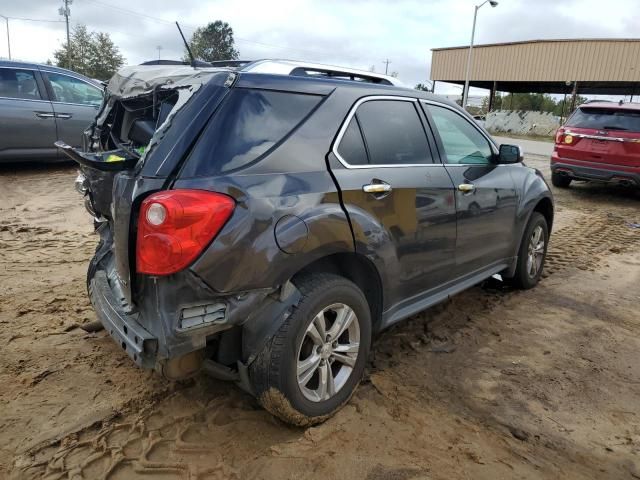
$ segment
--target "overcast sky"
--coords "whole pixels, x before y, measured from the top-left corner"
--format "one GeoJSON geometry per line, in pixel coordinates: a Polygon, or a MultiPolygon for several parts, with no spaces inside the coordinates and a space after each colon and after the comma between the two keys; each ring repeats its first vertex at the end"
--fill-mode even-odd
{"type": "MultiPolygon", "coordinates": [[[[412,86],[429,78],[431,48],[468,45],[474,8],[482,0],[405,0],[383,1],[349,0],[282,1],[200,0],[74,0],[71,6],[71,23],[84,23],[92,30],[108,32],[130,65],[158,57],[157,45],[162,47],[161,57],[175,59],[181,57],[183,49],[174,21],[180,22],[189,37],[195,28],[217,19],[227,21],[234,30],[236,45],[242,59],[273,58],[299,59],[366,69],[374,65],[376,72],[384,72],[384,59],[390,59],[389,72],[395,71],[403,82],[412,86]]],[[[637,36],[640,23],[640,0],[501,0],[495,9],[486,4],[479,12],[475,44],[536,39],[602,37],[628,38],[637,36]]],[[[50,22],[10,19],[11,48],[14,59],[42,62],[53,58],[53,53],[65,40],[65,26],[57,11],[63,0],[1,0],[0,15],[41,20],[54,20],[50,22]]],[[[0,23],[0,57],[7,57],[5,24],[0,23]]],[[[457,93],[456,87],[443,87],[440,93],[457,93]]]]}

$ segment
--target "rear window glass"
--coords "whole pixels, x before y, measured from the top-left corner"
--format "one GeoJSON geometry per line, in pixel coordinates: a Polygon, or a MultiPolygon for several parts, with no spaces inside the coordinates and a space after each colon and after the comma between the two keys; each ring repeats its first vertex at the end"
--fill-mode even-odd
{"type": "Polygon", "coordinates": [[[182,174],[184,176],[204,176],[222,174],[249,164],[276,147],[319,103],[322,97],[313,95],[239,88],[231,91],[216,114],[209,123],[198,141],[182,174]]]}
{"type": "Polygon", "coordinates": [[[616,109],[594,108],[582,107],[577,109],[567,122],[565,126],[578,128],[605,129],[625,131],[640,132],[640,112],[636,113],[621,109],[616,109]]]}

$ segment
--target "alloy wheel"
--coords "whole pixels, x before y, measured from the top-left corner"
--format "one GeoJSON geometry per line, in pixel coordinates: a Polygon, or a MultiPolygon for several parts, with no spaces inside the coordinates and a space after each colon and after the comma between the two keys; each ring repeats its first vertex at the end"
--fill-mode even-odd
{"type": "Polygon", "coordinates": [[[302,394],[310,401],[317,402],[328,400],[344,387],[351,375],[358,357],[360,337],[359,321],[353,309],[342,303],[337,303],[329,306],[320,311],[309,324],[298,349],[297,362],[297,381],[302,394]]]}
{"type": "Polygon", "coordinates": [[[527,273],[530,278],[535,278],[541,269],[544,258],[545,248],[545,235],[542,226],[538,225],[534,229],[531,235],[528,247],[527,268],[527,273]]]}

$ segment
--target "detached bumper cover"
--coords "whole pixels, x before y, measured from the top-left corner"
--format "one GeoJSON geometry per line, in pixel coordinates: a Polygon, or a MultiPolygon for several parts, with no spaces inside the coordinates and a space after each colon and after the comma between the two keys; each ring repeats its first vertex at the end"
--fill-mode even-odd
{"type": "Polygon", "coordinates": [[[577,161],[572,159],[567,159],[556,157],[552,157],[550,168],[553,173],[564,173],[571,178],[607,182],[618,182],[621,180],[627,180],[640,186],[640,169],[627,167],[622,167],[616,168],[616,165],[577,161]]]}
{"type": "Polygon", "coordinates": [[[128,314],[122,310],[109,285],[105,271],[97,270],[89,283],[89,290],[91,302],[99,319],[107,331],[115,341],[129,356],[138,366],[148,369],[154,369],[156,362],[158,340],[137,322],[137,316],[128,314]]]}

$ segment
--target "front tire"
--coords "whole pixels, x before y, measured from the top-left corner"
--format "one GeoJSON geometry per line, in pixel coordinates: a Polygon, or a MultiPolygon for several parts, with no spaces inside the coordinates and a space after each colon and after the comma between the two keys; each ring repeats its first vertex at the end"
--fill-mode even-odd
{"type": "Polygon", "coordinates": [[[561,175],[556,173],[552,173],[551,179],[553,187],[554,186],[560,188],[568,188],[570,185],[572,180],[569,176],[561,175]]]}
{"type": "Polygon", "coordinates": [[[258,400],[266,410],[288,423],[299,426],[308,426],[322,422],[334,414],[351,398],[363,375],[371,343],[371,318],[370,309],[364,294],[354,283],[338,275],[322,273],[305,276],[295,283],[302,294],[301,300],[250,367],[250,379],[258,400]]]}
{"type": "Polygon", "coordinates": [[[512,281],[516,287],[524,289],[529,289],[537,285],[541,277],[546,257],[549,235],[547,222],[544,216],[538,212],[533,212],[526,228],[519,248],[516,271],[512,281]]]}

